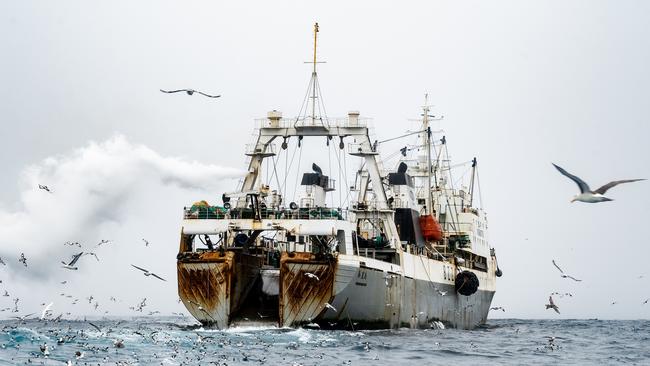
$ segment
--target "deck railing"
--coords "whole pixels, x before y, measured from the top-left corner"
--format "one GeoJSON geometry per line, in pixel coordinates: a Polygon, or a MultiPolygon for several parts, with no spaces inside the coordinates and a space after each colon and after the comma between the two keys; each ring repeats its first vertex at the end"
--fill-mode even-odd
{"type": "MultiPolygon", "coordinates": [[[[325,219],[332,220],[347,220],[349,210],[336,208],[321,208],[299,208],[294,210],[288,209],[273,210],[264,208],[259,210],[259,219],[291,219],[314,220],[321,220],[325,219]]],[[[219,206],[195,206],[184,208],[183,219],[255,219],[257,214],[253,209],[247,208],[235,208],[229,209],[219,206]]]]}

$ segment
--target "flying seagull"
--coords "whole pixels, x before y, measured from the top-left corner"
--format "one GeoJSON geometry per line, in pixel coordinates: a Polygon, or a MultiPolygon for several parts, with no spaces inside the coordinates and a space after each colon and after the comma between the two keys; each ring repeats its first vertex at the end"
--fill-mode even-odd
{"type": "Polygon", "coordinates": [[[19,262],[23,264],[26,268],[27,266],[27,260],[24,254],[25,253],[21,253],[19,260],[19,262]]]}
{"type": "Polygon", "coordinates": [[[167,281],[165,279],[146,269],[131,264],[132,266],[133,267],[137,269],[142,271],[145,276],[153,276],[163,281],[167,281]]]}
{"type": "Polygon", "coordinates": [[[558,266],[554,260],[552,260],[553,265],[561,272],[561,277],[564,278],[569,278],[575,281],[583,281],[567,274],[565,274],[563,270],[558,266]]]}
{"type": "Polygon", "coordinates": [[[554,309],[559,315],[560,313],[558,306],[554,304],[552,297],[553,296],[549,296],[549,304],[546,304],[546,309],[554,309]]]}
{"type": "Polygon", "coordinates": [[[314,274],[309,272],[306,272],[303,274],[311,279],[315,279],[313,280],[319,281],[319,277],[318,276],[314,274]]]}
{"type": "Polygon", "coordinates": [[[590,188],[588,184],[578,177],[571,174],[562,168],[552,163],[555,168],[562,174],[574,181],[578,186],[580,190],[580,194],[578,194],[570,201],[572,202],[579,201],[589,203],[595,203],[609,201],[613,200],[604,196],[603,196],[609,189],[619,184],[640,181],[646,179],[633,179],[613,181],[610,182],[593,191],[590,188]]]}
{"type": "Polygon", "coordinates": [[[160,89],[161,92],[166,93],[170,93],[185,92],[189,95],[193,95],[195,92],[210,98],[218,98],[222,95],[210,95],[203,92],[192,89],[184,89],[165,91],[167,90],[160,89]]]}
{"type": "Polygon", "coordinates": [[[50,193],[54,193],[49,189],[50,188],[45,185],[38,184],[38,188],[46,191],[50,193]]]}
{"type": "Polygon", "coordinates": [[[40,319],[42,320],[52,311],[50,310],[53,304],[53,302],[50,302],[42,311],[40,319]]]}
{"type": "Polygon", "coordinates": [[[63,268],[71,270],[76,270],[79,268],[75,266],[76,262],[80,259],[79,258],[85,253],[81,252],[73,256],[72,260],[67,264],[66,263],[62,261],[61,263],[63,264],[62,268],[63,268]]]}
{"type": "Polygon", "coordinates": [[[503,307],[499,306],[497,307],[491,307],[490,310],[500,310],[504,312],[505,312],[505,309],[503,307]]]}

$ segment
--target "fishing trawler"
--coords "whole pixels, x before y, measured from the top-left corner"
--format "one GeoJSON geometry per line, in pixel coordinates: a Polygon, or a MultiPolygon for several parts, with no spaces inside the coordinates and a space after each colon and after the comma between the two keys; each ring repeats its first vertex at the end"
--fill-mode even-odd
{"type": "Polygon", "coordinates": [[[425,103],[418,129],[400,137],[417,139],[415,144],[401,148],[396,166],[390,169],[379,153],[385,142],[372,140],[368,121],[355,111],[348,113],[347,118],[334,120],[324,115],[316,68],[316,51],[318,27],[315,23],[313,69],[306,97],[298,117],[286,120],[279,111],[271,111],[259,123],[254,142],[247,147],[248,170],[236,191],[223,193],[218,206],[202,200],[184,208],[177,265],[179,297],[190,313],[201,323],[221,329],[248,322],[275,324],[280,327],[303,326],[346,329],[448,326],[469,329],[485,323],[496,287],[496,277],[501,276],[494,251],[488,243],[486,212],[473,206],[477,167],[476,159],[471,160],[471,181],[468,189],[453,187],[445,137],[435,138],[430,125],[435,118],[425,103]],[[313,162],[309,170],[301,168],[302,152],[309,145],[326,146],[329,158],[328,173],[313,162]],[[352,186],[337,188],[335,176],[352,186]],[[293,195],[289,184],[298,179],[293,195]],[[354,183],[348,179],[348,173],[354,174],[354,183]],[[351,173],[347,167],[359,167],[351,173]]]}

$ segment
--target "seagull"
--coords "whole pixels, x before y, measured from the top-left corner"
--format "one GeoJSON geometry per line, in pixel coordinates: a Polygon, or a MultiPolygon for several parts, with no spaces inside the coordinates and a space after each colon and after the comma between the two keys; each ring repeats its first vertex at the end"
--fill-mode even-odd
{"type": "Polygon", "coordinates": [[[583,281],[572,276],[565,274],[563,270],[558,266],[554,260],[552,260],[553,265],[561,272],[561,277],[564,278],[569,278],[575,281],[583,281]]]}
{"type": "Polygon", "coordinates": [[[191,300],[189,300],[189,302],[197,306],[197,309],[203,312],[210,317],[213,321],[215,320],[210,313],[199,304],[191,300]]]}
{"type": "Polygon", "coordinates": [[[81,252],[73,256],[72,260],[67,264],[66,263],[62,261],[61,263],[63,264],[62,268],[63,268],[71,270],[78,270],[78,267],[75,267],[76,262],[78,261],[80,257],[85,253],[81,252]]]}
{"type": "Polygon", "coordinates": [[[143,271],[145,276],[153,276],[163,281],[167,281],[165,279],[146,269],[131,264],[132,266],[133,267],[142,271],[143,271]]]}
{"type": "Polygon", "coordinates": [[[118,339],[114,341],[114,347],[117,348],[124,348],[123,340],[122,339],[118,339]]]}
{"type": "Polygon", "coordinates": [[[218,98],[222,95],[211,95],[192,89],[184,89],[165,91],[167,90],[160,89],[161,92],[166,93],[170,93],[185,92],[189,95],[193,95],[195,92],[210,98],[218,98]]]}
{"type": "Polygon", "coordinates": [[[19,262],[23,264],[26,268],[27,266],[27,260],[24,254],[25,253],[21,253],[19,260],[19,262]]]}
{"type": "Polygon", "coordinates": [[[549,296],[549,304],[546,304],[546,309],[554,309],[559,315],[560,313],[558,306],[554,304],[552,297],[553,296],[549,296]]]}
{"type": "Polygon", "coordinates": [[[578,186],[580,190],[580,194],[578,194],[570,201],[572,202],[579,201],[589,203],[595,203],[608,201],[612,201],[612,199],[603,196],[609,189],[619,184],[640,181],[646,179],[632,179],[613,181],[608,183],[593,191],[590,189],[589,185],[578,177],[571,174],[562,168],[552,163],[555,168],[562,174],[574,181],[578,186]]]}
{"type": "Polygon", "coordinates": [[[38,184],[38,188],[46,191],[50,193],[54,193],[45,185],[38,184]]]}
{"type": "Polygon", "coordinates": [[[5,265],[6,265],[6,264],[2,258],[0,256],[0,264],[5,265]]]}
{"type": "Polygon", "coordinates": [[[490,310],[500,310],[504,312],[505,312],[505,309],[504,308],[499,306],[500,307],[491,307],[490,310]]]}
{"type": "Polygon", "coordinates": [[[329,309],[335,312],[337,312],[337,309],[335,307],[328,303],[326,303],[325,302],[324,307],[329,309]]]}
{"type": "Polygon", "coordinates": [[[53,304],[53,302],[50,302],[42,311],[40,319],[43,320],[48,314],[48,313],[52,311],[50,310],[53,304]]]}
{"type": "Polygon", "coordinates": [[[318,276],[314,274],[309,272],[306,272],[303,274],[311,279],[316,279],[314,280],[319,281],[319,277],[318,276]]]}
{"type": "Polygon", "coordinates": [[[149,246],[149,241],[143,238],[142,240],[144,241],[145,245],[145,246],[149,246]]]}
{"type": "Polygon", "coordinates": [[[643,303],[643,304],[647,304],[650,299],[646,299],[643,303]]]}
{"type": "Polygon", "coordinates": [[[33,313],[31,313],[26,315],[20,316],[16,316],[12,317],[22,322],[23,321],[27,320],[27,318],[35,314],[33,313]]]}
{"type": "Polygon", "coordinates": [[[111,242],[111,240],[102,239],[96,246],[97,247],[102,246],[100,245],[106,244],[111,242]]]}

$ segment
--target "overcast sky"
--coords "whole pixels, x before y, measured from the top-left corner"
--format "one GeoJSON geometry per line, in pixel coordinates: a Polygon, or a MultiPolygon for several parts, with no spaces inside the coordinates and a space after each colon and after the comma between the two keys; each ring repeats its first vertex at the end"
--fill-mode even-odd
{"type": "Polygon", "coordinates": [[[329,117],[343,117],[352,109],[373,120],[378,139],[400,135],[413,125],[408,119],[417,118],[426,92],[435,112],[446,116],[442,124],[455,162],[478,158],[483,202],[489,216],[491,245],[495,247],[504,276],[498,280],[494,306],[504,306],[508,312],[490,315],[529,318],[650,318],[650,305],[641,305],[650,295],[650,243],[645,234],[650,205],[648,181],[619,186],[607,193],[615,201],[593,205],[569,202],[578,187],[552,168],[553,161],[597,187],[613,179],[650,178],[648,103],[650,92],[650,3],[643,1],[435,1],[404,3],[368,1],[184,2],[5,1],[0,4],[0,200],[0,256],[8,265],[0,267],[0,291],[7,290],[12,296],[0,298],[0,308],[11,307],[17,295],[22,313],[40,310],[40,303],[54,301],[53,312],[70,311],[74,314],[133,314],[128,308],[147,296],[149,311],[178,312],[175,264],[182,206],[234,189],[239,170],[244,169],[244,145],[250,141],[255,120],[275,108],[290,117],[298,113],[309,80],[313,21],[320,23],[319,58],[327,62],[319,66],[320,85],[329,117]],[[78,273],[67,272],[56,265],[78,249],[63,245],[65,241],[80,241],[88,251],[102,238],[114,241],[96,250],[101,262],[86,256],[78,273]],[[162,94],[157,90],[188,87],[222,95],[219,99],[162,94]],[[543,310],[550,292],[571,292],[575,296],[556,299],[562,315],[543,310]],[[144,277],[130,267],[131,262],[167,277],[168,283],[144,277]],[[577,283],[560,278],[551,259],[584,281],[577,283]],[[82,299],[92,294],[101,304],[97,311],[82,299]],[[74,307],[60,293],[82,298],[74,307]],[[37,190],[36,184],[49,184],[54,194],[37,190]],[[28,259],[28,269],[17,261],[22,251],[28,259]],[[116,296],[122,303],[109,303],[109,296],[116,296]]]}

